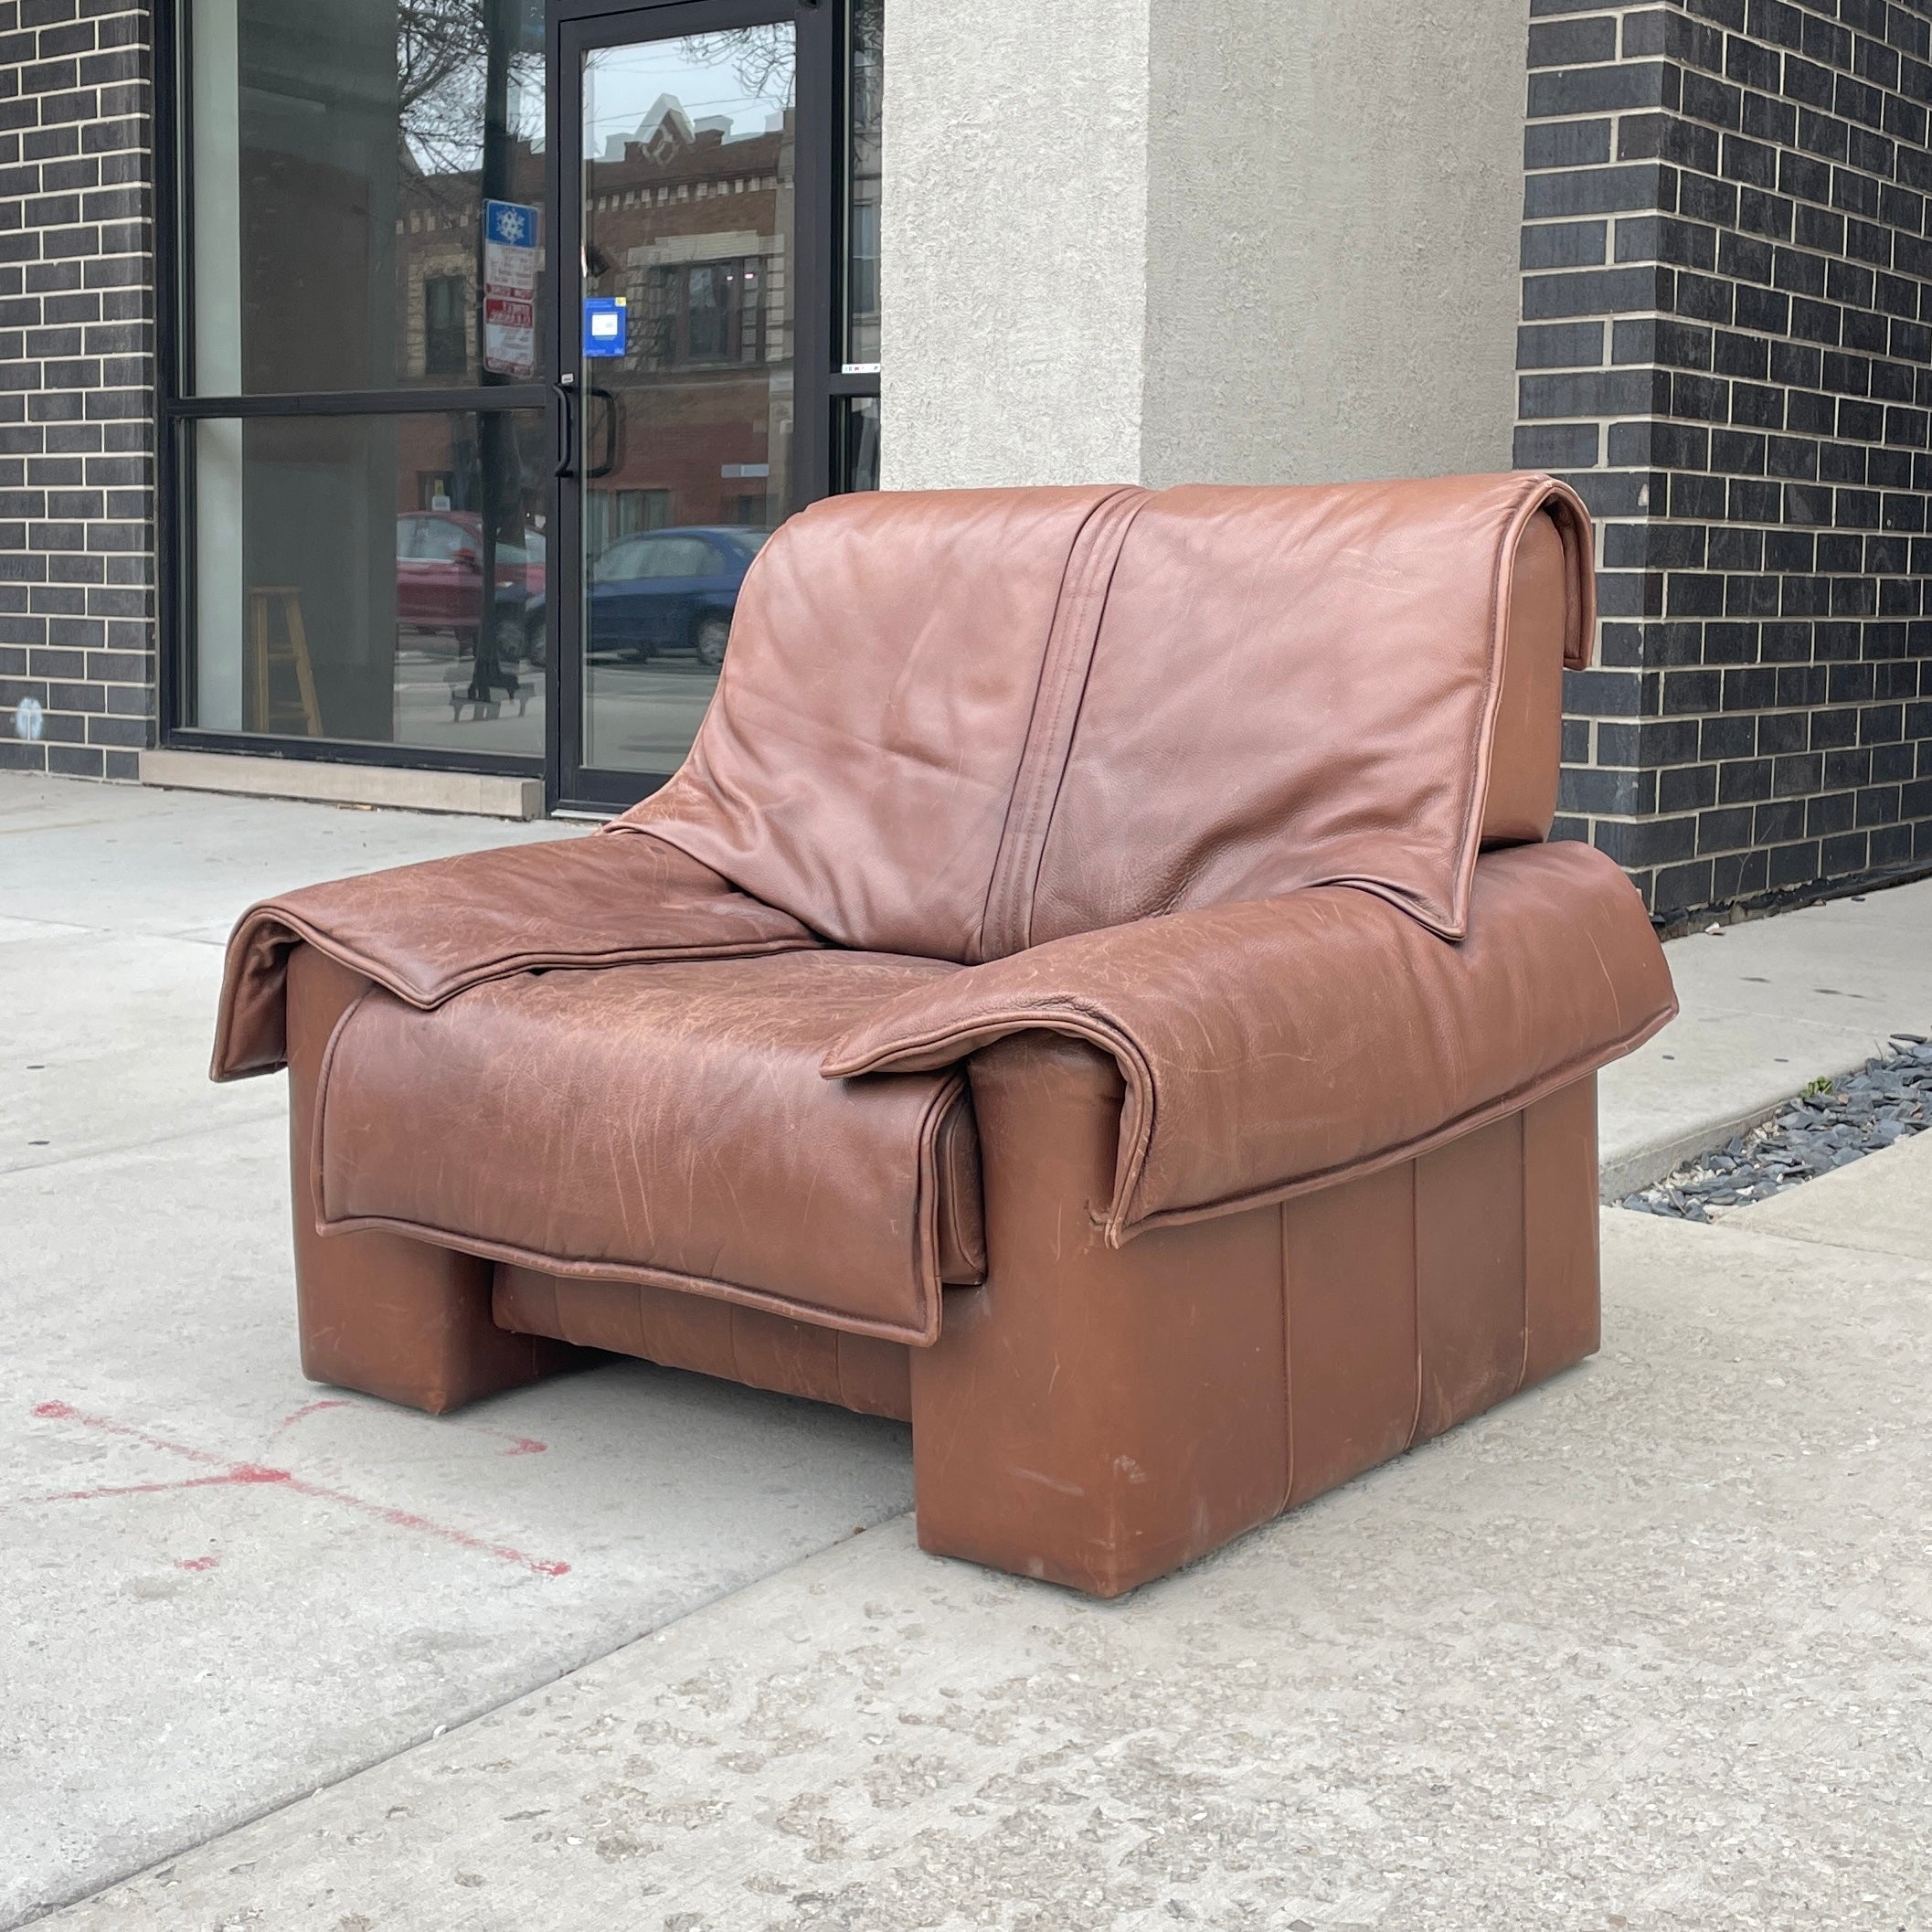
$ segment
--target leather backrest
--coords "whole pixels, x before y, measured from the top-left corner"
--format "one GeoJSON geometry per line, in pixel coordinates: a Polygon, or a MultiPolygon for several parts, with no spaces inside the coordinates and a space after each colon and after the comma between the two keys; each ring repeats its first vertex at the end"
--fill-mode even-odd
{"type": "Polygon", "coordinates": [[[619,823],[654,833],[838,944],[964,961],[999,957],[1051,938],[1175,910],[1341,882],[1380,893],[1444,936],[1461,934],[1478,846],[1545,837],[1555,801],[1563,663],[1586,662],[1594,620],[1587,516],[1573,493],[1545,476],[1518,474],[1328,487],[1097,488],[869,494],[834,499],[801,513],[772,537],[745,583],[723,677],[688,761],[668,786],[619,823]]]}
{"type": "Polygon", "coordinates": [[[652,833],[840,945],[961,961],[972,956],[1056,617],[1097,622],[1105,580],[1081,588],[1109,520],[1146,493],[1103,487],[868,494],[829,499],[792,517],[767,542],[743,585],[719,685],[686,762],[665,787],[616,823],[652,833]]]}
{"type": "Polygon", "coordinates": [[[1460,936],[1491,792],[1507,836],[1527,832],[1557,782],[1561,664],[1586,656],[1593,620],[1587,514],[1571,493],[1544,476],[1518,474],[1323,487],[1180,487],[1158,494],[1138,515],[1122,548],[1096,649],[1021,945],[1171,911],[1275,896],[1316,884],[1352,884],[1383,895],[1444,936],[1460,936]],[[1513,684],[1504,674],[1512,633],[1523,658],[1539,668],[1513,684]],[[1508,684],[1512,728],[1495,738],[1508,684]],[[1532,568],[1516,587],[1525,536],[1532,568]]]}

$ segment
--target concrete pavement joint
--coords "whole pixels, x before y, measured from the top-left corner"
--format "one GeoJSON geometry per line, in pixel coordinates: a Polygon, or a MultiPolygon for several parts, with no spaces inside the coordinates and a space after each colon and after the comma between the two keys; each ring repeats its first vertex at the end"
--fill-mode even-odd
{"type": "Polygon", "coordinates": [[[258,1111],[235,1109],[224,1120],[169,1131],[147,1132],[123,1141],[107,1141],[70,1153],[55,1153],[45,1159],[0,1163],[0,1180],[57,1172],[75,1164],[101,1161],[207,1139],[285,1120],[286,1102],[279,1099],[258,1111]]]}

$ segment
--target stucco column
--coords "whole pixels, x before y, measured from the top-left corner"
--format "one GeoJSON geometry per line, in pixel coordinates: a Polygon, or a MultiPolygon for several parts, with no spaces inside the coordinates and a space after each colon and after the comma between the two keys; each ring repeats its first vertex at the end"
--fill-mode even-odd
{"type": "Polygon", "coordinates": [[[1147,0],[1025,0],[1024,5],[969,8],[953,0],[887,0],[882,247],[882,481],[892,489],[1139,479],[1145,350],[1149,74],[1147,0]]]}
{"type": "Polygon", "coordinates": [[[1101,480],[1313,481],[1508,467],[1513,433],[1528,0],[1030,0],[1026,6],[968,10],[952,0],[888,0],[884,210],[884,453],[888,487],[1101,480]]]}

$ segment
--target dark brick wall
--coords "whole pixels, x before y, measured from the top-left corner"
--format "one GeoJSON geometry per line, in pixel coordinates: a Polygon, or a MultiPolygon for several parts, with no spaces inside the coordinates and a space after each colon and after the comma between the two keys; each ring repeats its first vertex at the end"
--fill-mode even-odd
{"type": "Polygon", "coordinates": [[[154,679],[153,520],[154,322],[148,10],[123,0],[0,0],[0,769],[37,769],[93,777],[131,778],[150,733],[154,679]]]}
{"type": "Polygon", "coordinates": [[[1681,0],[1649,6],[1532,0],[1517,462],[1567,475],[1600,519],[1600,666],[1570,680],[1563,831],[1595,842],[1629,869],[1661,918],[1808,892],[1932,863],[1932,605],[1926,600],[1932,482],[1932,0],[1681,0]]]}

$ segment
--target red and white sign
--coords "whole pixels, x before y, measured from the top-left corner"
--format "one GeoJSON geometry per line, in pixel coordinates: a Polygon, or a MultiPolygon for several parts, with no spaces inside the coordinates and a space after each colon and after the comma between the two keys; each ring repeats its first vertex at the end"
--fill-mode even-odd
{"type": "Polygon", "coordinates": [[[484,367],[491,372],[526,381],[536,375],[535,307],[538,276],[539,210],[533,207],[491,200],[484,204],[485,228],[483,256],[484,367]]]}

